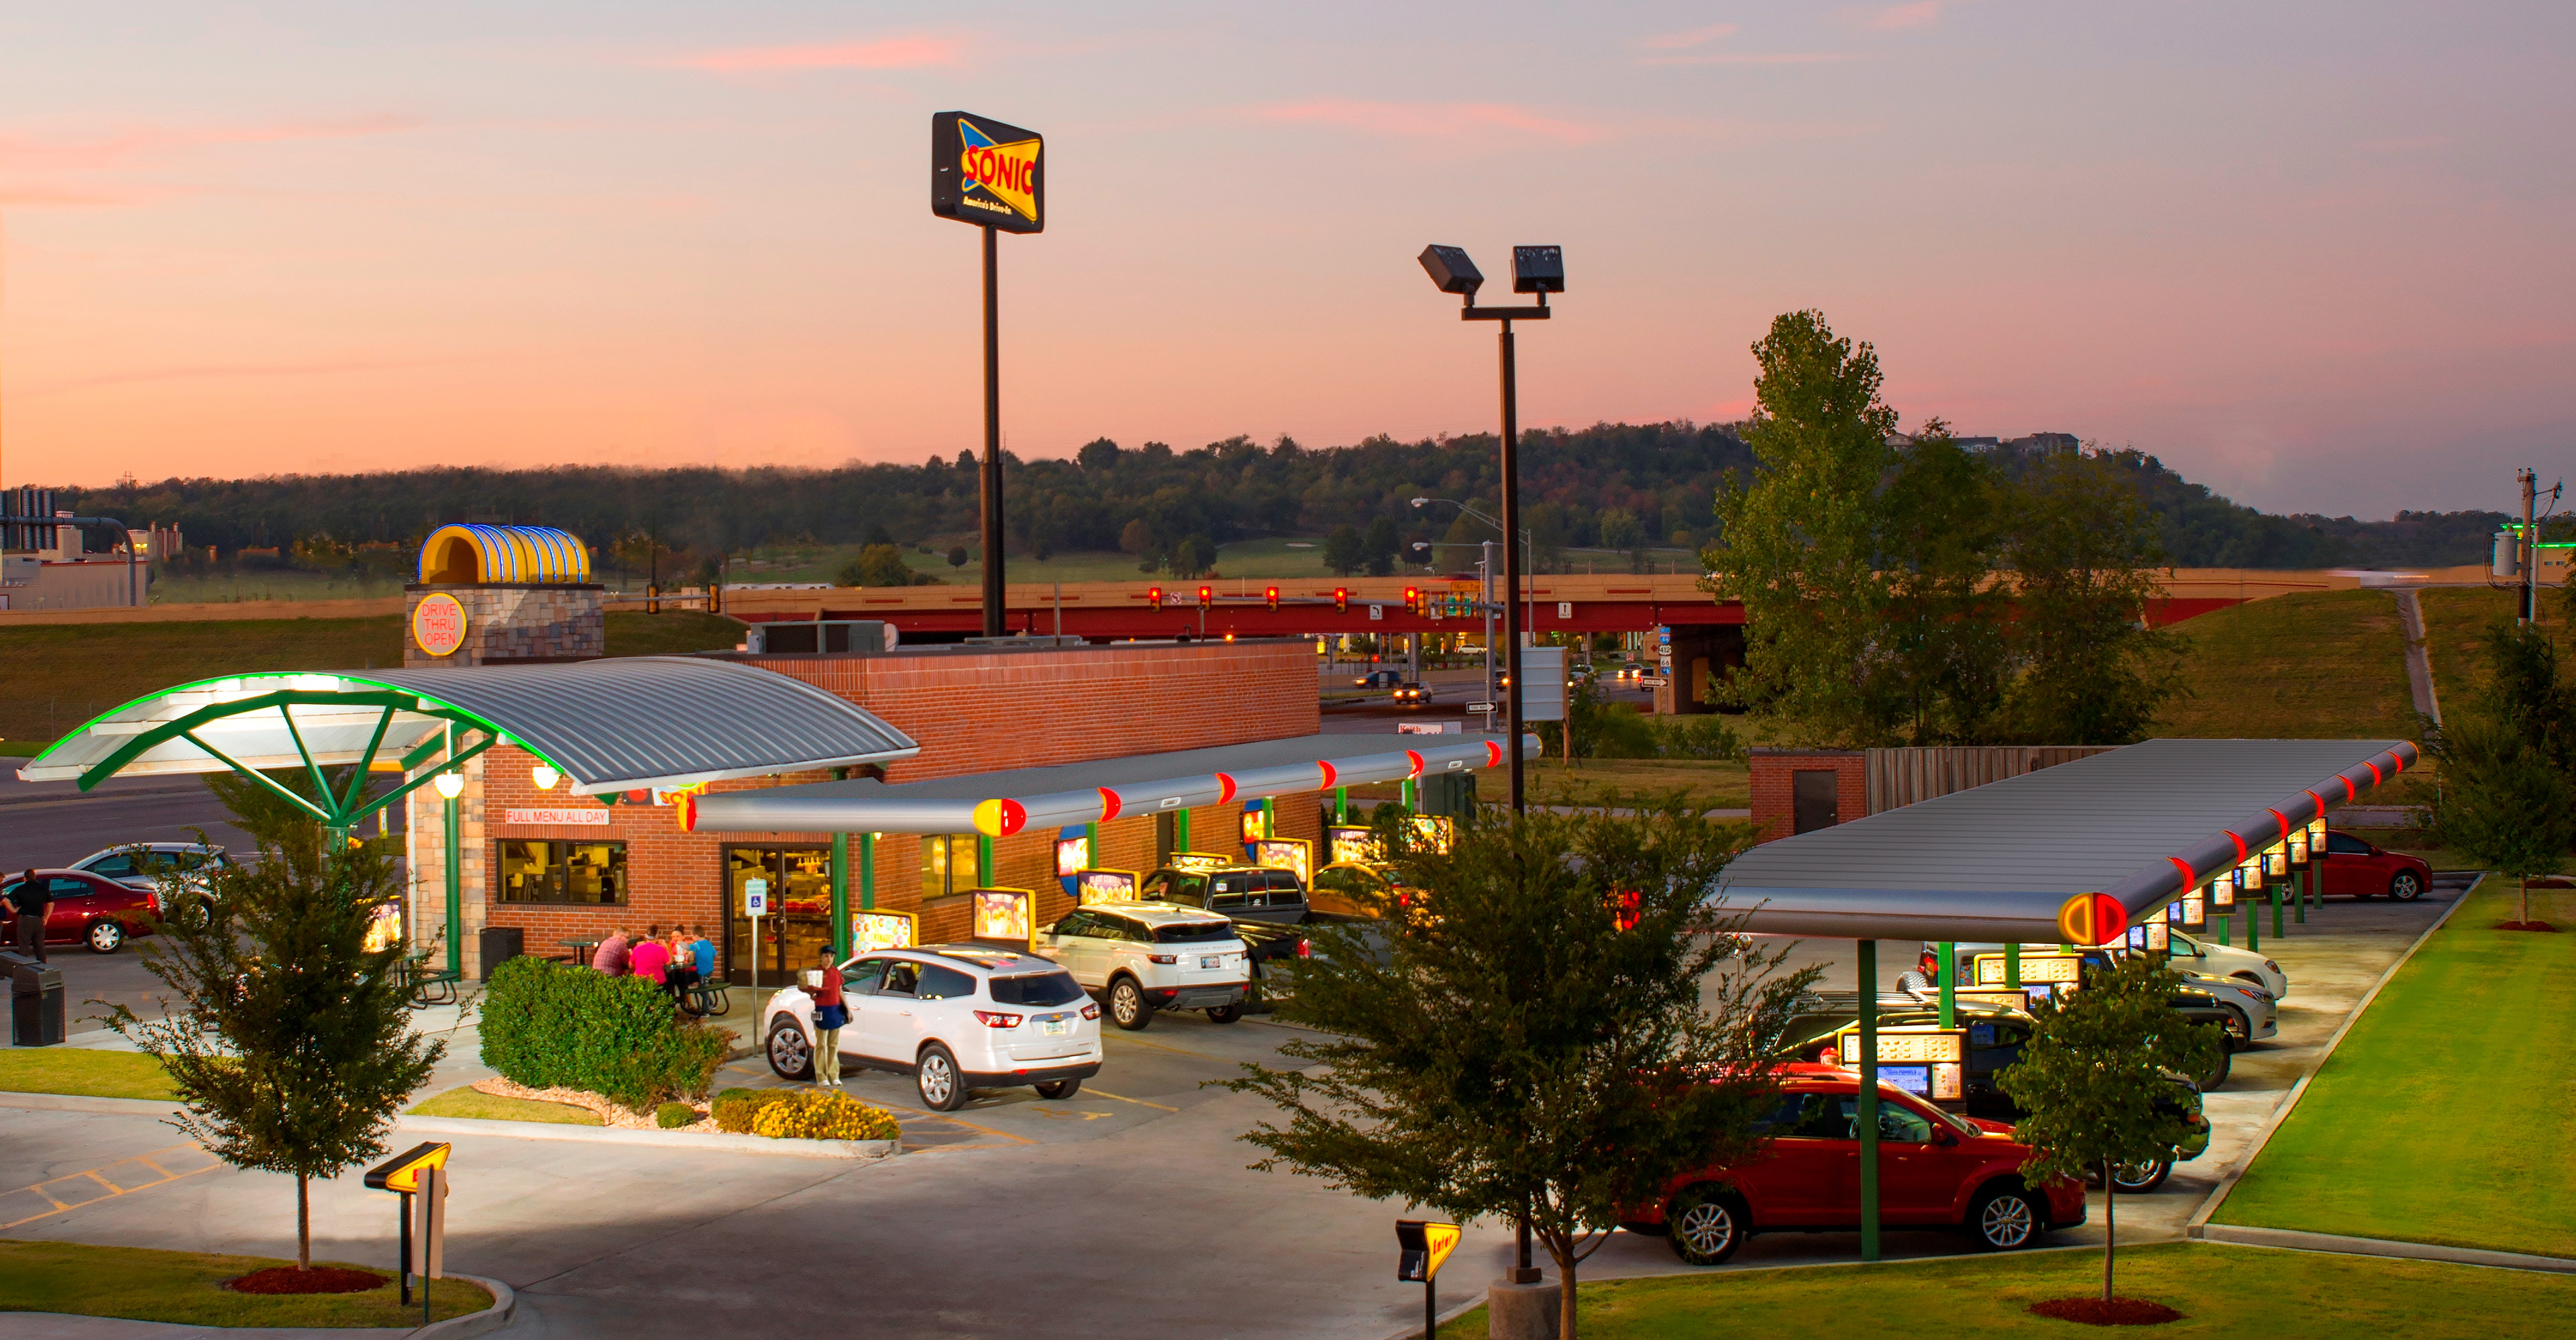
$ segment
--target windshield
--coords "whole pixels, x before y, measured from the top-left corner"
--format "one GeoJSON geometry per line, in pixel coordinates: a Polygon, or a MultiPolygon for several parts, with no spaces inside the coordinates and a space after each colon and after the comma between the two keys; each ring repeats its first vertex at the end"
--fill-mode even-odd
{"type": "Polygon", "coordinates": [[[996,1003],[1035,1007],[1048,1007],[1073,1003],[1084,996],[1083,990],[1069,973],[1061,971],[996,977],[989,980],[990,996],[996,1003]]]}
{"type": "Polygon", "coordinates": [[[1183,921],[1166,924],[1155,929],[1155,942],[1167,944],[1204,942],[1237,939],[1230,921],[1183,921]]]}

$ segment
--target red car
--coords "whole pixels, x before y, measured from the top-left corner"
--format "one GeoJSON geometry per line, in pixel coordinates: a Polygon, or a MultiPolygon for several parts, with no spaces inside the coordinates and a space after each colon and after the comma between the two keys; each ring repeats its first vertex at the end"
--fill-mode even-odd
{"type": "MultiPolygon", "coordinates": [[[[129,937],[149,935],[162,914],[157,893],[83,871],[58,869],[33,871],[34,878],[47,881],[51,900],[43,928],[46,944],[83,944],[95,954],[114,953],[129,937]]],[[[24,877],[13,875],[0,884],[0,896],[14,894],[24,877]]],[[[14,917],[1,940],[15,944],[14,917]]]]}
{"type": "MultiPolygon", "coordinates": [[[[1784,1067],[1779,1106],[1761,1123],[1769,1142],[1747,1163],[1692,1171],[1671,1181],[1659,1205],[1634,1207],[1621,1225],[1633,1231],[1668,1236],[1676,1256],[1690,1265],[1715,1265],[1728,1259],[1750,1233],[1789,1230],[1856,1230],[1859,1226],[1858,1075],[1821,1064],[1784,1067]]],[[[1986,1250],[2012,1250],[2032,1245],[2043,1232],[2084,1223],[2087,1209],[2080,1183],[2060,1178],[2033,1189],[2020,1170],[2030,1151],[2002,1123],[1952,1116],[1883,1083],[1879,1093],[1880,1222],[1890,1228],[1956,1228],[1986,1250]]]]}
{"type": "Polygon", "coordinates": [[[2397,901],[2412,901],[2420,898],[2432,882],[2429,863],[2411,855],[2385,850],[2347,832],[2328,830],[2322,893],[2328,896],[2373,897],[2384,894],[2397,901]]]}

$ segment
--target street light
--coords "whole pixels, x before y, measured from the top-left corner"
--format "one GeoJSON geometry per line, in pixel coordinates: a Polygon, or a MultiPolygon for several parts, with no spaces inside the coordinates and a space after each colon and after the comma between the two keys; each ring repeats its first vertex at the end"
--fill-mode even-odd
{"type": "MultiPolygon", "coordinates": [[[[1521,533],[1518,489],[1516,356],[1512,321],[1549,319],[1548,295],[1565,291],[1561,247],[1550,245],[1514,246],[1514,292],[1536,294],[1536,306],[1478,307],[1474,299],[1484,277],[1462,248],[1432,244],[1417,258],[1439,291],[1462,297],[1461,319],[1499,321],[1501,517],[1495,521],[1504,536],[1505,598],[1503,605],[1506,677],[1511,687],[1505,696],[1509,793],[1515,814],[1526,810],[1521,738],[1524,726],[1520,692],[1523,621],[1519,602],[1523,578],[1520,548],[1510,542],[1521,533]]],[[[1517,1276],[1528,1273],[1525,1237],[1517,1276]]]]}

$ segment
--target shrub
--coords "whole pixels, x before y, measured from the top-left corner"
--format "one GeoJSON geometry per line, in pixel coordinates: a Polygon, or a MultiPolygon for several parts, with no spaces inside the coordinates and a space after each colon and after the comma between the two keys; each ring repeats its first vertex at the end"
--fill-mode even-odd
{"type": "Polygon", "coordinates": [[[1657,756],[1669,759],[1723,760],[1740,759],[1746,754],[1744,741],[1723,718],[1712,714],[1699,714],[1658,719],[1654,724],[1657,756]]]}
{"type": "Polygon", "coordinates": [[[700,1119],[695,1109],[686,1103],[666,1102],[657,1106],[655,1114],[657,1127],[661,1129],[672,1129],[686,1127],[694,1124],[700,1119]]]}
{"type": "Polygon", "coordinates": [[[711,1106],[711,1112],[721,1131],[740,1134],[751,1132],[755,1116],[767,1106],[794,1096],[795,1091],[783,1089],[728,1088],[716,1096],[711,1106]]]}
{"type": "Polygon", "coordinates": [[[605,976],[587,968],[524,957],[507,960],[495,970],[482,1004],[482,1060],[505,1077],[530,1088],[567,1087],[600,1093],[639,1112],[664,1099],[702,1096],[732,1047],[730,1034],[678,1016],[664,990],[641,978],[605,976]]]}
{"type": "Polygon", "coordinates": [[[776,1091],[786,1095],[782,1099],[762,1105],[751,1122],[751,1133],[765,1137],[844,1140],[888,1140],[900,1138],[899,1124],[891,1115],[836,1090],[794,1092],[776,1091]]]}

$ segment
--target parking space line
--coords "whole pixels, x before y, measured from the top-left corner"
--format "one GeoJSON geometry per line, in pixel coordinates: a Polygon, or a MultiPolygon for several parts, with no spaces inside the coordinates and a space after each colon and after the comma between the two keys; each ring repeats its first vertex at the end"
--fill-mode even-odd
{"type": "Polygon", "coordinates": [[[1121,1043],[1166,1051],[1223,1064],[1231,1064],[1226,1059],[1163,1044],[1130,1037],[1118,1039],[1121,1043]]]}
{"type": "Polygon", "coordinates": [[[1088,1091],[1098,1096],[1169,1112],[1177,1112],[1178,1108],[1107,1092],[1094,1087],[1088,1091]]]}
{"type": "Polygon", "coordinates": [[[183,1173],[169,1173],[153,1161],[181,1150],[205,1151],[193,1143],[168,1147],[104,1166],[108,1169],[139,1163],[162,1173],[159,1177],[130,1186],[120,1186],[104,1175],[105,1169],[88,1170],[55,1178],[20,1189],[40,1197],[52,1205],[51,1209],[0,1224],[2,1231],[57,1214],[95,1204],[103,1200],[160,1186],[222,1166],[220,1160],[211,1159],[202,1166],[183,1173]],[[68,1184],[83,1181],[105,1188],[104,1193],[76,1201],[67,1201],[47,1188],[71,1189],[68,1184]]]}

